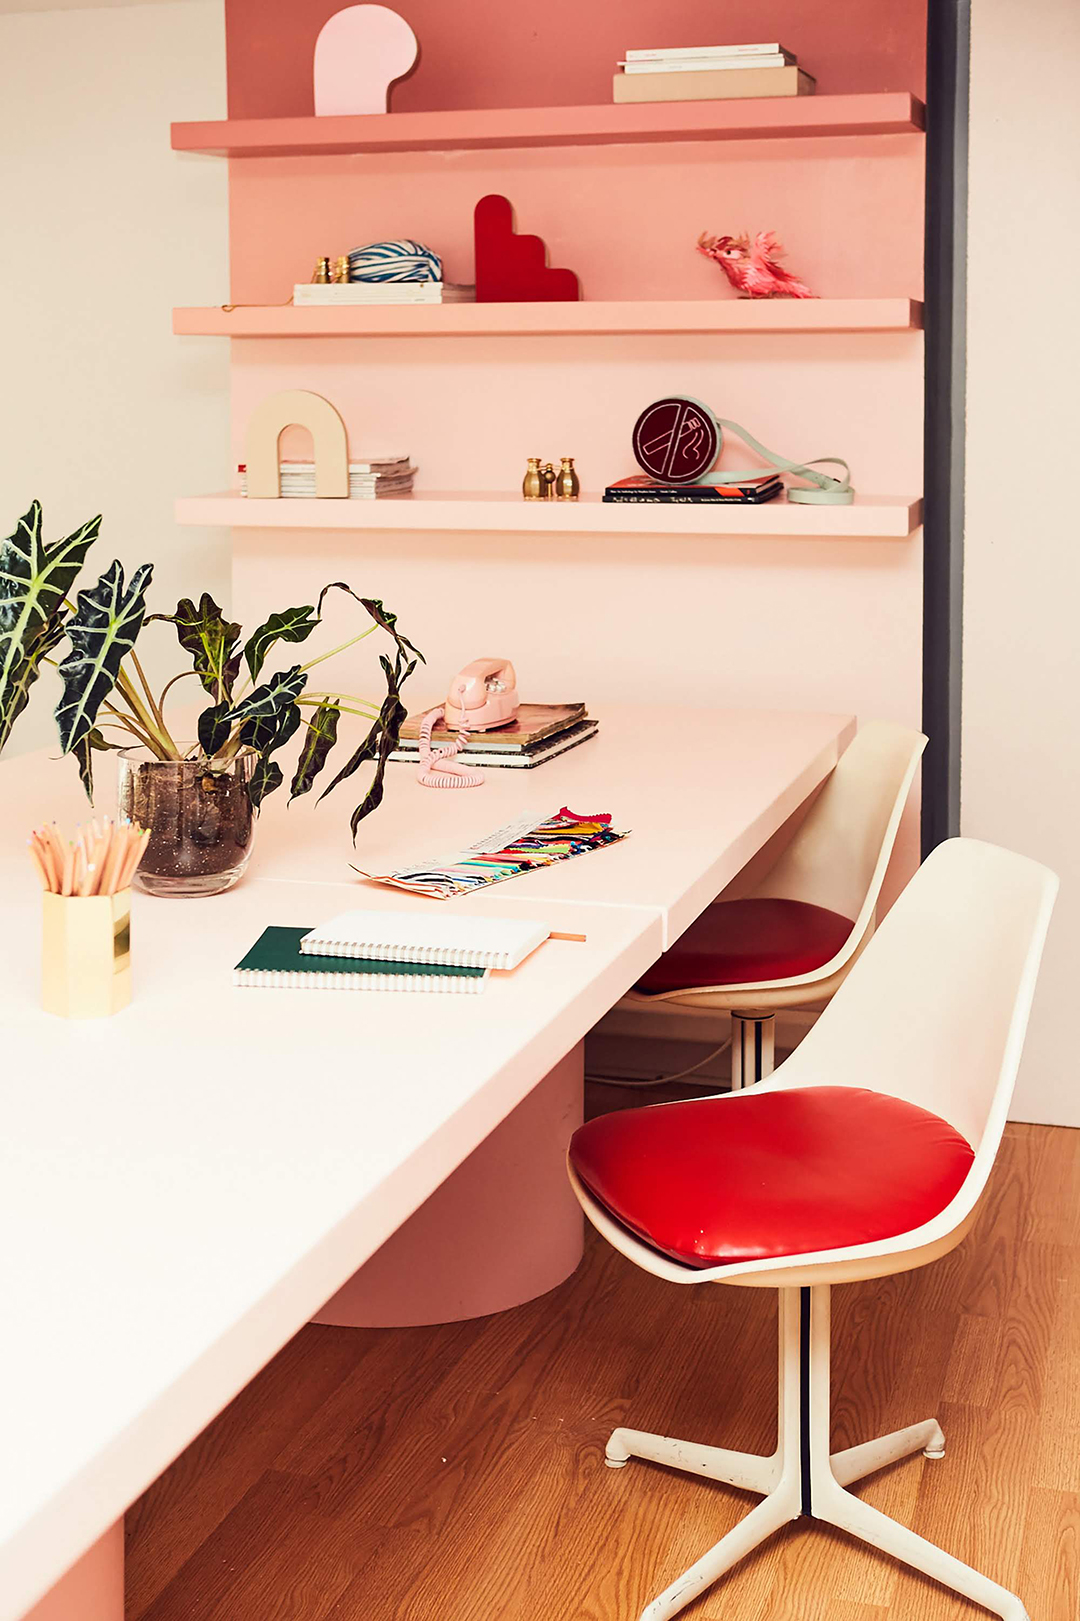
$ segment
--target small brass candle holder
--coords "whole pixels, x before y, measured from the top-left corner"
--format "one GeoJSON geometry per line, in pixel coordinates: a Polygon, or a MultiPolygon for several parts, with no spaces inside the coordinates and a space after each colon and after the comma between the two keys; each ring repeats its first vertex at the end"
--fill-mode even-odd
{"type": "Polygon", "coordinates": [[[130,947],[130,887],[111,895],[74,896],[47,892],[43,894],[42,977],[42,1004],[45,1011],[67,1018],[97,1018],[113,1015],[129,1004],[131,993],[130,947]]]}

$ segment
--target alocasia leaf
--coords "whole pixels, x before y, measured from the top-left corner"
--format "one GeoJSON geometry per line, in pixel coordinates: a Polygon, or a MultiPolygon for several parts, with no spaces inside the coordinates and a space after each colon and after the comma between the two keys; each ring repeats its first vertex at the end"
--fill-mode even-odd
{"type": "Polygon", "coordinates": [[[46,547],[41,538],[41,505],[36,500],[9,537],[0,544],[0,751],[4,747],[16,718],[27,703],[29,688],[37,677],[40,659],[61,637],[64,602],[100,529],[101,516],[93,518],[63,540],[46,547]]]}
{"type": "Polygon", "coordinates": [[[248,794],[252,807],[257,811],[266,796],[281,786],[284,776],[281,766],[264,753],[257,760],[252,776],[248,784],[248,794]]]}
{"type": "Polygon", "coordinates": [[[289,703],[270,720],[261,718],[247,722],[241,736],[260,751],[248,788],[249,797],[254,808],[258,809],[263,799],[280,786],[284,779],[281,767],[271,759],[271,754],[289,741],[301,723],[301,713],[297,704],[289,703]]]}
{"type": "Polygon", "coordinates": [[[93,778],[92,755],[94,751],[112,751],[121,745],[108,743],[97,728],[93,728],[72,751],[77,761],[80,777],[89,800],[93,801],[93,778]]]}
{"type": "Polygon", "coordinates": [[[327,699],[322,701],[314,715],[307,723],[308,728],[302,746],[299,761],[290,786],[290,801],[310,790],[316,778],[322,770],[337,739],[341,708],[335,700],[327,699]]]}
{"type": "Polygon", "coordinates": [[[121,563],[115,560],[92,589],[78,592],[76,613],[64,626],[72,646],[58,668],[64,688],[55,712],[62,753],[74,751],[93,727],[100,706],[114,686],[122,660],[133,647],[145,618],[145,596],[154,568],[148,563],[136,569],[127,588],[121,563]]]}
{"type": "Polygon", "coordinates": [[[350,824],[354,840],[360,821],[377,809],[383,797],[385,768],[390,754],[397,746],[401,727],[408,713],[400,697],[400,687],[415,668],[415,659],[403,667],[400,644],[394,664],[384,655],[379,655],[387,685],[387,693],[377,717],[364,740],[320,796],[320,801],[342,781],[349,777],[364,763],[374,761],[376,766],[375,774],[364,798],[352,813],[350,824]]]}
{"type": "Polygon", "coordinates": [[[426,663],[424,657],[402,633],[397,630],[397,615],[385,608],[381,600],[360,597],[346,582],[337,581],[327,584],[320,593],[316,612],[321,615],[324,600],[329,591],[339,589],[346,592],[362,605],[377,625],[393,637],[403,665],[407,654],[412,654],[415,660],[426,663]]]}
{"type": "Polygon", "coordinates": [[[274,675],[267,682],[255,688],[251,693],[232,708],[229,713],[230,723],[235,724],[242,721],[270,718],[298,698],[306,685],[307,677],[299,665],[274,675]]]}
{"type": "Polygon", "coordinates": [[[151,615],[151,619],[166,621],[174,625],[181,647],[192,655],[193,665],[206,691],[219,700],[231,698],[233,682],[239,667],[239,656],[233,656],[241,634],[241,625],[224,620],[222,611],[209,593],[203,593],[197,607],[191,599],[180,599],[173,615],[151,615]]]}
{"type": "Polygon", "coordinates": [[[279,747],[295,730],[300,718],[295,702],[306,684],[307,676],[298,665],[288,671],[275,675],[266,683],[256,688],[238,704],[230,705],[227,701],[205,710],[198,720],[198,734],[200,745],[207,756],[212,757],[224,746],[236,726],[241,725],[241,742],[262,752],[267,749],[279,747]],[[290,720],[288,733],[282,737],[282,714],[291,708],[296,710],[295,718],[290,720]]]}
{"type": "Polygon", "coordinates": [[[319,617],[312,605],[306,605],[271,614],[267,621],[256,630],[244,646],[244,654],[252,680],[257,679],[270,649],[279,641],[302,643],[320,623],[319,617]]]}
{"type": "Polygon", "coordinates": [[[230,717],[230,703],[226,700],[203,711],[198,720],[197,727],[197,734],[200,746],[208,759],[214,757],[227,741],[232,730],[232,723],[230,717]]]}

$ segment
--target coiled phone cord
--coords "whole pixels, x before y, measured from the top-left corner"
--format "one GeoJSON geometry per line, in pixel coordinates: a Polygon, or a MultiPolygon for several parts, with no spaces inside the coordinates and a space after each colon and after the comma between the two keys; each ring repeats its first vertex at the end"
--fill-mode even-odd
{"type": "Polygon", "coordinates": [[[453,742],[442,746],[433,746],[431,739],[433,726],[443,713],[442,706],[430,710],[422,719],[419,732],[419,752],[420,762],[416,778],[421,785],[439,789],[462,789],[482,785],[485,779],[482,773],[454,763],[454,757],[467,746],[470,733],[462,726],[453,742]]]}

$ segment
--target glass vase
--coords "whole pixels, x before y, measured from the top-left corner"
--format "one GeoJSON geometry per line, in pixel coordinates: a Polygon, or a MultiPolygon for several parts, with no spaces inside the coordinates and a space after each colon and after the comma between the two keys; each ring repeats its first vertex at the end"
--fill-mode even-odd
{"type": "MultiPolygon", "coordinates": [[[[204,760],[160,761],[142,747],[119,751],[118,814],[150,829],[150,840],[133,880],[133,887],[157,896],[198,897],[221,893],[236,884],[245,872],[254,836],[254,815],[248,791],[256,757],[251,750],[243,750],[225,768],[211,771],[204,760]]],[[[197,744],[180,747],[196,752],[197,744]]]]}

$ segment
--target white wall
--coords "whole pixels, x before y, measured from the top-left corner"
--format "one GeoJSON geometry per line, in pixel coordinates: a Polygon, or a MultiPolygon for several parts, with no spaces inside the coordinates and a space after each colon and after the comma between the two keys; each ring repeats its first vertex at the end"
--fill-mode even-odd
{"type": "Polygon", "coordinates": [[[1013,1111],[1021,1120],[1080,1125],[1080,1085],[1075,1070],[1077,970],[1080,965],[1080,640],[1076,631],[1080,587],[1080,519],[1076,485],[1080,327],[1072,307],[1080,257],[1080,104],[1075,91],[1080,62],[1080,9],[1075,0],[1039,0],[1019,14],[1014,0],[973,0],[969,257],[968,397],[962,784],[962,831],[1026,852],[1057,870],[1063,879],[1013,1111]]]}
{"type": "MultiPolygon", "coordinates": [[[[102,569],[117,555],[130,568],[147,559],[155,563],[154,607],[173,608],[178,596],[207,590],[228,600],[228,533],[177,527],[171,508],[175,494],[224,487],[228,482],[228,357],[225,344],[208,339],[175,339],[171,333],[171,306],[219,302],[227,296],[227,173],[221,160],[175,155],[169,145],[169,121],[225,116],[225,57],[222,0],[167,0],[163,3],[0,14],[3,103],[0,143],[4,224],[0,239],[0,527],[6,535],[35,495],[43,501],[47,538],[55,538],[99,510],[106,518],[91,559],[102,569]]],[[[52,741],[52,692],[42,680],[12,735],[12,751],[52,741]]],[[[172,632],[161,626],[151,661],[167,671],[172,632]]]]}

